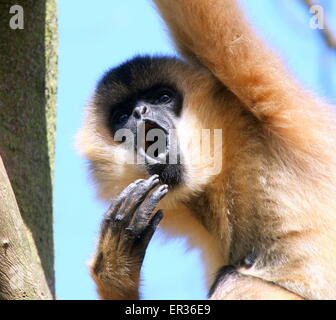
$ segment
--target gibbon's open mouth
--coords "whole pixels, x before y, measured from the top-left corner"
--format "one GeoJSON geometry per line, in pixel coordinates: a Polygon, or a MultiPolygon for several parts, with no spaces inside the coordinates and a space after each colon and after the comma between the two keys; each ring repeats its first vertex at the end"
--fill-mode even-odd
{"type": "Polygon", "coordinates": [[[149,164],[153,164],[166,163],[167,156],[169,151],[169,138],[168,131],[153,120],[149,120],[145,119],[144,122],[144,133],[145,139],[143,148],[141,148],[142,153],[146,160],[149,164]],[[153,133],[153,141],[148,135],[149,132],[154,129],[158,130],[153,133]]]}

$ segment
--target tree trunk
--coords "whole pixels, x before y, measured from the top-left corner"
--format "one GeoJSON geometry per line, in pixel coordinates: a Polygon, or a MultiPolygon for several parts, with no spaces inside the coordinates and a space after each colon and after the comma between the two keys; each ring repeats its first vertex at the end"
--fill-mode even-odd
{"type": "Polygon", "coordinates": [[[51,299],[52,297],[46,281],[44,273],[40,263],[39,258],[36,254],[36,249],[31,247],[30,233],[22,218],[12,189],[0,156],[0,254],[0,299],[10,300],[27,299],[51,299]]]}
{"type": "Polygon", "coordinates": [[[57,38],[56,0],[27,0],[21,1],[1,0],[0,5],[0,153],[6,168],[15,196],[13,195],[3,167],[1,167],[0,184],[0,299],[51,299],[54,295],[54,265],[52,211],[52,185],[54,152],[55,116],[56,90],[57,38]],[[12,29],[10,22],[15,13],[10,13],[10,8],[14,5],[19,5],[23,8],[24,18],[24,29],[12,29]],[[18,205],[17,209],[15,199],[18,205]]]}

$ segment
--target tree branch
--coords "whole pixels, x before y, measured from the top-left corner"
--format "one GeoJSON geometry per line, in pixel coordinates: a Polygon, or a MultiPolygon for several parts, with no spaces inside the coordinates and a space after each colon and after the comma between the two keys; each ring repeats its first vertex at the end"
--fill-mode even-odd
{"type": "MultiPolygon", "coordinates": [[[[318,29],[321,35],[329,48],[336,49],[336,37],[333,33],[328,26],[328,25],[325,21],[324,26],[324,28],[322,29],[318,29]]],[[[301,0],[309,9],[316,4],[313,0],[301,0]]]]}
{"type": "Polygon", "coordinates": [[[14,193],[2,160],[0,155],[0,300],[39,299],[52,299],[52,295],[47,284],[43,270],[39,261],[36,250],[32,250],[28,235],[29,231],[25,225],[21,217],[14,193]]]}

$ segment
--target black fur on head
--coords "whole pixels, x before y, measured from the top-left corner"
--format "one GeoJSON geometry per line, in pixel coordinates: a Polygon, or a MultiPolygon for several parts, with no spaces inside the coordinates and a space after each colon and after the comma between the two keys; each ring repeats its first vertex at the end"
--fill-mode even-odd
{"type": "MultiPolygon", "coordinates": [[[[136,57],[123,63],[117,67],[106,72],[97,84],[95,98],[101,107],[107,107],[120,102],[130,96],[135,95],[139,92],[149,88],[155,85],[163,85],[171,87],[178,91],[180,90],[176,86],[176,80],[174,79],[176,72],[175,70],[182,69],[186,67],[184,62],[174,57],[168,57],[136,56],[136,57]]],[[[180,92],[181,96],[184,93],[180,92]]]]}

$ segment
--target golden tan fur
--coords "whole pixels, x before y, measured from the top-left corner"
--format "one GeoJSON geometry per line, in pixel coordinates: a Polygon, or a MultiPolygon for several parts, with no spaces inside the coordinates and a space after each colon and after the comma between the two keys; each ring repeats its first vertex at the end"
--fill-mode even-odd
{"type": "Polygon", "coordinates": [[[294,300],[302,300],[300,297],[270,282],[264,281],[255,277],[245,276],[241,274],[236,274],[230,276],[224,283],[220,283],[214,293],[210,298],[210,300],[260,300],[264,299],[271,300],[281,300],[285,299],[294,300]]]}
{"type": "MultiPolygon", "coordinates": [[[[229,264],[238,266],[239,274],[219,285],[212,298],[249,299],[336,299],[336,140],[334,134],[334,117],[329,106],[305,92],[287,73],[278,60],[254,34],[251,28],[245,21],[234,0],[155,0],[161,13],[168,25],[179,50],[190,62],[181,69],[180,65],[170,66],[171,74],[167,75],[176,81],[184,96],[183,112],[178,124],[179,137],[183,137],[182,150],[188,154],[192,133],[189,128],[223,129],[223,159],[221,173],[214,175],[207,169],[213,163],[186,164],[186,182],[159,204],[166,212],[162,227],[173,235],[185,232],[190,233],[191,244],[195,245],[196,238],[202,243],[206,232],[211,234],[204,249],[212,257],[209,275],[221,265],[229,264]],[[252,252],[256,254],[256,262],[249,268],[239,266],[241,261],[252,252]],[[197,228],[188,228],[187,216],[192,216],[193,223],[200,224],[197,228]]],[[[86,120],[78,138],[80,149],[90,161],[93,174],[96,180],[100,196],[108,201],[124,187],[137,178],[147,176],[139,168],[120,162],[128,154],[114,143],[93,101],[87,110],[86,120]]]]}

